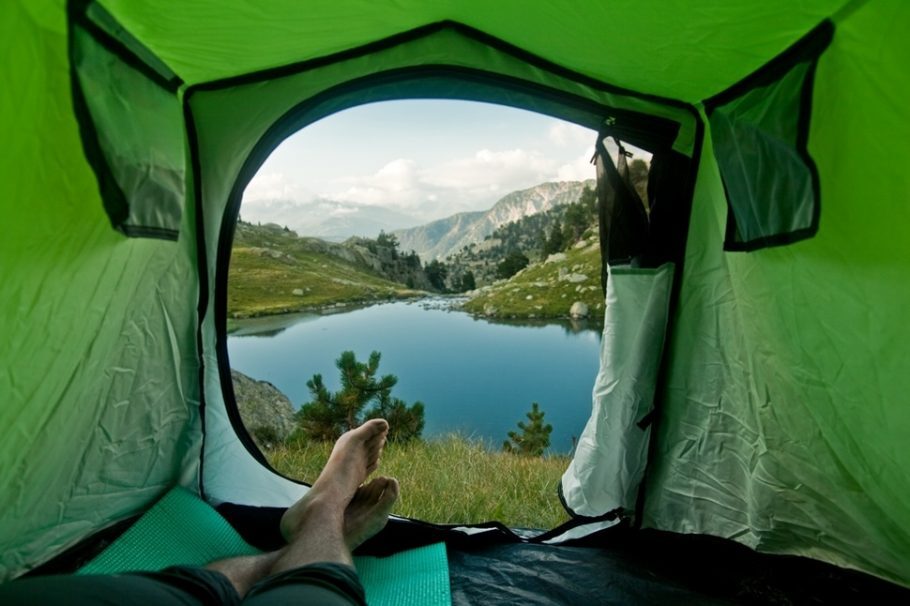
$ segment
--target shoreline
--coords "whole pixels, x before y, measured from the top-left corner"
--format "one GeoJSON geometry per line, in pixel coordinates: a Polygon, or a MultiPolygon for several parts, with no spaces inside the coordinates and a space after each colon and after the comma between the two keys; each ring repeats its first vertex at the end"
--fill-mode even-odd
{"type": "Polygon", "coordinates": [[[295,323],[298,317],[322,317],[346,313],[392,303],[420,304],[424,309],[463,313],[475,320],[506,325],[529,326],[542,326],[554,324],[570,327],[573,332],[588,330],[602,331],[603,325],[602,317],[576,318],[566,314],[555,316],[528,314],[501,314],[493,315],[465,309],[465,305],[473,299],[463,293],[424,293],[405,297],[391,297],[366,301],[360,300],[340,301],[322,305],[312,305],[241,317],[227,317],[227,334],[232,335],[252,324],[274,322],[276,328],[287,323],[295,323]]]}

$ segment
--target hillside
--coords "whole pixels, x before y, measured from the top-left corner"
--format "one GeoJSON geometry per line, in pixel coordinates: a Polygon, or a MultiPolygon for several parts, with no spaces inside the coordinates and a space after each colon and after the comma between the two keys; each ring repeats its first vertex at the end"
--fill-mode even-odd
{"type": "Polygon", "coordinates": [[[395,254],[379,247],[372,253],[363,241],[350,247],[313,238],[299,238],[294,232],[273,224],[258,226],[237,222],[229,273],[228,296],[228,317],[241,318],[309,309],[342,303],[366,303],[380,300],[411,297],[424,294],[419,288],[429,284],[417,259],[416,265],[406,257],[390,258],[395,254]],[[383,267],[400,270],[402,282],[394,281],[381,274],[383,267]],[[413,289],[404,285],[407,269],[411,269],[413,289]]]}
{"type": "Polygon", "coordinates": [[[581,240],[568,251],[551,255],[544,261],[530,265],[507,280],[502,280],[469,293],[470,299],[462,306],[464,310],[476,315],[501,318],[568,318],[575,302],[581,303],[587,311],[578,317],[589,317],[596,322],[602,321],[604,306],[600,279],[601,271],[600,247],[596,237],[586,240],[581,240]]]}
{"type": "Polygon", "coordinates": [[[575,202],[585,186],[594,187],[591,180],[586,182],[576,181],[543,183],[534,187],[509,193],[498,201],[490,210],[458,214],[417,227],[391,232],[398,238],[402,250],[414,250],[423,260],[444,259],[468,245],[480,243],[500,226],[550,209],[558,206],[575,202]]]}
{"type": "Polygon", "coordinates": [[[509,256],[519,252],[530,262],[543,260],[549,255],[571,247],[579,240],[591,238],[597,234],[597,202],[593,190],[586,187],[575,201],[502,225],[480,243],[468,245],[446,259],[446,263],[452,268],[451,275],[463,275],[470,270],[478,286],[488,285],[515,272],[503,272],[502,263],[509,256]]]}
{"type": "MultiPolygon", "coordinates": [[[[596,199],[589,182],[546,183],[505,196],[489,212],[465,213],[423,226],[420,233],[441,243],[463,240],[500,221],[505,221],[479,241],[464,245],[442,262],[436,259],[424,264],[416,251],[404,252],[409,246],[392,233],[381,232],[376,239],[353,237],[339,244],[311,237],[299,237],[290,229],[273,224],[257,226],[242,221],[237,224],[229,277],[228,302],[230,317],[239,318],[324,307],[339,304],[365,304],[388,299],[417,296],[423,292],[468,292],[508,277],[531,262],[549,258],[552,264],[561,263],[558,253],[564,251],[580,269],[564,269],[561,276],[599,275],[599,258],[581,258],[574,247],[578,241],[593,242],[597,231],[596,199]]],[[[542,303],[529,291],[521,296],[534,304],[499,303],[471,310],[482,313],[520,317],[564,317],[569,313],[562,300],[542,303]]],[[[586,286],[578,283],[562,284],[557,274],[552,295],[568,300],[568,307],[577,300],[585,303],[586,286]]],[[[534,275],[540,270],[532,268],[521,275],[534,275]]],[[[515,282],[521,290],[523,281],[520,275],[515,282]]],[[[548,283],[549,276],[534,281],[548,283]]],[[[505,294],[493,292],[494,298],[505,294]]]]}

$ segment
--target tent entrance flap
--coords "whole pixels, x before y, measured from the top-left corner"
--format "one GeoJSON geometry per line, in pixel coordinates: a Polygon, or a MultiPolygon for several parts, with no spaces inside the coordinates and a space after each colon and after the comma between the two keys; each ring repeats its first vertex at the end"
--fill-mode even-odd
{"type": "Polygon", "coordinates": [[[643,421],[652,411],[660,367],[674,273],[674,266],[669,263],[653,269],[611,265],[607,286],[605,321],[602,340],[600,368],[594,385],[592,414],[580,437],[573,460],[561,480],[560,489],[564,504],[575,516],[597,517],[615,511],[622,515],[631,515],[635,511],[640,486],[646,468],[651,427],[643,421]]]}

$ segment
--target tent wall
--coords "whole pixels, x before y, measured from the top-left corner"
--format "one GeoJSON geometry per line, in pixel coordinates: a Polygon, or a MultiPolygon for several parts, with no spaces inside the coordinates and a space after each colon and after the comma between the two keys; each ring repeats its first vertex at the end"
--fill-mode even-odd
{"type": "Polygon", "coordinates": [[[910,41],[898,25],[910,23],[910,4],[895,1],[868,3],[838,23],[833,43],[822,57],[817,70],[809,146],[821,176],[821,222],[818,234],[809,241],[747,253],[723,252],[726,199],[708,139],[697,184],[676,332],[671,344],[671,366],[645,503],[645,525],[687,533],[706,533],[734,539],[762,551],[806,555],[865,570],[910,585],[910,473],[910,451],[905,446],[910,430],[909,325],[904,318],[910,301],[910,176],[904,162],[910,130],[906,101],[910,85],[905,73],[910,41]]]}
{"type": "Polygon", "coordinates": [[[5,230],[0,240],[0,425],[3,429],[0,451],[0,581],[15,575],[45,560],[94,531],[140,511],[178,481],[194,487],[201,436],[198,415],[198,379],[195,346],[195,255],[185,225],[179,242],[128,239],[113,230],[99,197],[98,184],[84,155],[71,97],[65,14],[61,3],[5,2],[0,7],[0,41],[5,59],[0,66],[0,141],[0,201],[5,230]]]}

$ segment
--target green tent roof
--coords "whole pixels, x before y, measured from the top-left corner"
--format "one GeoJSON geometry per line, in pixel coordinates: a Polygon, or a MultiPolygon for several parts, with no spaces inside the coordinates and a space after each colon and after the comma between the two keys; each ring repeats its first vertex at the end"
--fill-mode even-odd
{"type": "Polygon", "coordinates": [[[102,3],[133,33],[189,84],[211,81],[337,53],[439,21],[452,20],[480,30],[548,60],[581,73],[629,89],[692,102],[708,98],[754,71],[847,4],[848,0],[814,0],[795,4],[787,0],[718,3],[712,0],[666,0],[644,3],[628,0],[608,2],[539,2],[530,11],[527,1],[486,2],[473,0],[429,2],[415,0],[387,3],[365,1],[337,2],[330,0],[307,2],[304,11],[296,0],[273,1],[266,4],[210,0],[198,2],[108,0],[102,3]]]}

